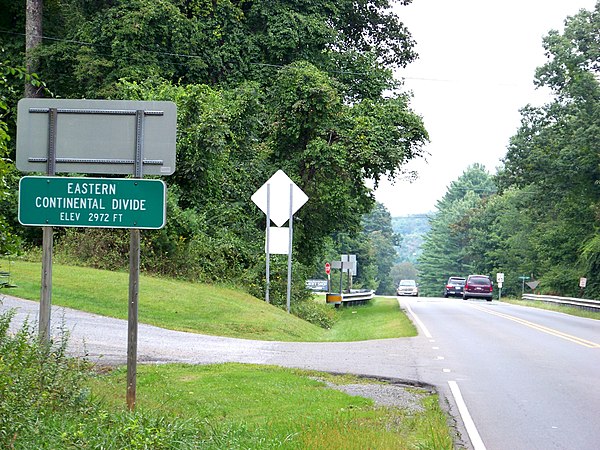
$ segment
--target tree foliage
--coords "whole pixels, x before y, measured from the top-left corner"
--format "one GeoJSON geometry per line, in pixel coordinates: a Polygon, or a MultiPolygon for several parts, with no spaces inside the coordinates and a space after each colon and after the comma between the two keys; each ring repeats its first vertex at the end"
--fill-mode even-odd
{"type": "MultiPolygon", "coordinates": [[[[357,274],[352,281],[353,288],[364,288],[371,289],[382,295],[390,295],[395,292],[393,280],[391,276],[391,270],[396,257],[396,251],[394,246],[399,238],[393,231],[391,225],[391,215],[383,204],[377,203],[372,211],[363,215],[359,229],[354,232],[335,232],[327,242],[326,262],[339,261],[341,255],[351,254],[356,256],[357,264],[357,274]]],[[[315,268],[317,274],[322,273],[322,264],[315,268]]],[[[335,271],[336,279],[339,272],[335,271]]],[[[346,284],[342,287],[346,289],[346,284]]]]}
{"type": "Polygon", "coordinates": [[[422,251],[423,237],[430,229],[429,219],[427,215],[420,215],[411,215],[392,218],[392,225],[394,232],[398,235],[400,239],[396,249],[398,255],[397,262],[400,263],[408,262],[415,264],[422,251]]]}
{"type": "Polygon", "coordinates": [[[521,189],[528,201],[519,208],[521,214],[529,216],[532,223],[528,231],[528,239],[535,252],[535,258],[530,259],[531,273],[541,281],[541,286],[545,291],[569,294],[577,294],[579,277],[588,276],[591,280],[588,295],[600,295],[597,272],[593,269],[597,258],[595,242],[600,216],[600,159],[597,149],[597,143],[600,136],[600,94],[598,57],[600,50],[598,35],[600,16],[600,4],[592,11],[582,11],[566,20],[564,32],[551,31],[543,41],[549,61],[536,71],[536,83],[552,89],[555,95],[554,101],[540,108],[524,108],[521,128],[511,141],[505,160],[505,169],[497,176],[500,189],[521,189]]]}
{"type": "Polygon", "coordinates": [[[24,67],[12,65],[10,61],[2,60],[0,64],[0,211],[4,211],[0,215],[0,255],[7,254],[14,254],[20,251],[21,241],[16,230],[16,213],[17,209],[15,192],[13,188],[17,182],[18,176],[12,156],[11,146],[14,140],[14,132],[16,128],[14,110],[16,101],[19,97],[19,89],[14,88],[17,82],[21,88],[26,84],[44,92],[45,86],[35,75],[29,74],[24,67]]]}
{"type": "Polygon", "coordinates": [[[503,167],[494,178],[499,193],[488,198],[463,197],[461,192],[452,192],[453,186],[438,206],[439,210],[432,224],[432,230],[426,240],[420,268],[423,279],[439,284],[438,275],[452,271],[462,274],[475,271],[491,275],[500,272],[505,274],[504,293],[519,296],[523,288],[522,277],[528,277],[540,282],[538,291],[566,295],[579,295],[579,277],[587,277],[586,296],[600,297],[598,228],[600,219],[600,156],[597,150],[597,143],[600,137],[600,66],[597,59],[600,54],[600,2],[593,11],[582,11],[566,20],[564,32],[552,31],[543,40],[548,61],[536,71],[536,84],[553,89],[554,99],[542,107],[523,107],[521,127],[510,141],[503,167]]]}
{"type": "MultiPolygon", "coordinates": [[[[174,101],[178,108],[177,170],[168,180],[168,222],[164,229],[143,233],[142,256],[146,269],[162,274],[206,280],[237,280],[261,298],[264,285],[264,215],[250,203],[250,195],[278,169],[283,169],[311,199],[294,217],[294,276],[305,277],[331,249],[331,236],[345,233],[353,237],[362,230],[361,220],[375,205],[373,194],[364,182],[402,174],[406,162],[421,155],[427,136],[421,118],[411,111],[407,94],[386,95],[398,88],[391,69],[405,66],[416,58],[413,39],[397,15],[392,14],[389,0],[302,0],[218,0],[51,0],[44,3],[44,38],[35,51],[41,76],[58,98],[102,98],[174,101]]],[[[111,238],[113,232],[71,230],[58,236],[59,248],[71,257],[109,267],[121,261],[120,238],[111,238]]],[[[8,30],[24,30],[24,1],[0,0],[0,8],[9,13],[0,19],[1,35],[11,61],[23,61],[23,35],[8,30]]],[[[380,256],[387,263],[391,234],[380,231],[347,253],[363,253],[373,260],[380,256]]],[[[388,270],[366,263],[365,287],[376,287],[386,280],[388,270]]],[[[306,297],[300,281],[296,298],[306,297]]],[[[14,156],[14,147],[9,146],[8,153],[14,156]]]]}
{"type": "Polygon", "coordinates": [[[474,271],[478,268],[474,259],[474,254],[468,252],[467,246],[469,239],[469,226],[468,221],[480,204],[481,200],[493,194],[496,189],[492,178],[481,164],[472,164],[457,180],[452,182],[443,198],[439,200],[436,206],[437,210],[430,220],[430,230],[425,236],[421,255],[419,259],[419,271],[421,286],[421,294],[428,296],[441,296],[444,284],[450,276],[465,276],[474,271]]]}
{"type": "MultiPolygon", "coordinates": [[[[346,94],[353,98],[376,98],[392,84],[391,68],[405,66],[416,58],[412,37],[397,15],[391,12],[390,1],[318,0],[307,1],[287,0],[214,1],[198,0],[56,0],[46,3],[44,32],[47,37],[39,54],[44,75],[52,89],[68,97],[104,98],[112,95],[114,86],[119,79],[138,80],[154,76],[160,76],[174,83],[234,86],[245,81],[258,81],[267,86],[276,74],[278,68],[296,61],[308,61],[325,71],[338,73],[346,94]]],[[[24,1],[1,0],[0,6],[12,14],[4,20],[5,29],[24,29],[24,1]]]]}

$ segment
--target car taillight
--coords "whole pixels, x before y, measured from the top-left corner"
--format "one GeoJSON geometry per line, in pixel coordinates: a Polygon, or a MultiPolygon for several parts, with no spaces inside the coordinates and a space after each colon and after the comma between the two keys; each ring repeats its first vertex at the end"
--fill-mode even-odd
{"type": "Polygon", "coordinates": [[[489,287],[489,291],[492,292],[493,290],[493,285],[490,284],[489,287]]]}
{"type": "Polygon", "coordinates": [[[467,284],[469,283],[465,284],[464,289],[468,289],[471,287],[467,284]]]}

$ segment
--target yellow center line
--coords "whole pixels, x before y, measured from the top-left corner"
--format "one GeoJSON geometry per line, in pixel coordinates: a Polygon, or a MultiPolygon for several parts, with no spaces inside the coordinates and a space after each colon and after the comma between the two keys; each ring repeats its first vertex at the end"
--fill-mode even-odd
{"type": "Polygon", "coordinates": [[[600,344],[590,341],[549,328],[517,317],[480,307],[472,305],[473,308],[489,314],[504,318],[529,327],[536,330],[561,338],[575,343],[590,348],[600,348],[600,344]]]}

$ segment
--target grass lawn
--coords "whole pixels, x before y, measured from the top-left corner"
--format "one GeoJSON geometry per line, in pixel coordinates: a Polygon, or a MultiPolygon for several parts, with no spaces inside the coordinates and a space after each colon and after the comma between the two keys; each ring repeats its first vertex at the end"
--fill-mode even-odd
{"type": "MultiPolygon", "coordinates": [[[[453,449],[445,415],[439,406],[438,397],[423,389],[411,390],[419,399],[421,411],[376,406],[371,399],[350,395],[327,386],[323,380],[335,384],[366,383],[370,381],[348,376],[335,376],[327,374],[266,366],[234,364],[203,366],[174,365],[138,367],[137,407],[139,411],[160,411],[166,419],[174,417],[201,423],[202,432],[211,443],[215,438],[219,448],[351,449],[407,449],[412,448],[453,449]]],[[[92,383],[92,390],[104,402],[116,410],[125,408],[123,397],[126,383],[126,369],[121,369],[99,377],[92,383]]]]}
{"type": "Polygon", "coordinates": [[[524,300],[512,298],[502,298],[502,302],[510,303],[516,305],[532,307],[552,311],[560,312],[580,317],[595,319],[600,320],[600,311],[591,311],[572,306],[548,303],[540,301],[524,300]]]}
{"type": "Polygon", "coordinates": [[[370,339],[380,339],[394,337],[402,337],[417,336],[417,331],[413,324],[399,307],[397,299],[381,298],[376,298],[367,304],[356,307],[339,308],[337,313],[341,316],[338,321],[328,334],[327,341],[356,341],[370,339]]]}
{"type": "MultiPolygon", "coordinates": [[[[86,384],[92,395],[75,395],[78,404],[89,397],[95,403],[76,409],[51,409],[41,414],[33,408],[33,416],[23,415],[24,405],[18,406],[14,418],[23,418],[22,431],[7,436],[9,448],[77,448],[230,449],[390,449],[453,449],[453,435],[437,395],[425,390],[410,388],[421,407],[417,410],[376,405],[369,398],[349,395],[324,383],[343,384],[377,383],[371,380],[284,368],[230,363],[211,365],[137,365],[136,410],[132,413],[126,410],[126,367],[95,374],[86,384]]],[[[257,339],[292,341],[349,341],[414,336],[417,331],[399,307],[396,299],[376,298],[367,305],[335,310],[339,320],[331,330],[321,329],[236,289],[143,276],[140,283],[140,321],[168,328],[217,335],[257,339]]],[[[127,318],[128,274],[55,264],[53,268],[53,304],[115,317],[127,318]]],[[[11,296],[39,300],[41,264],[16,261],[11,264],[12,281],[19,286],[6,290],[11,296]]],[[[33,377],[35,388],[45,387],[33,377]]],[[[36,373],[24,367],[26,373],[36,373]]]]}
{"type": "MultiPolygon", "coordinates": [[[[367,305],[353,308],[340,308],[337,312],[339,319],[331,330],[320,328],[285,312],[239,290],[216,285],[202,284],[141,275],[139,294],[139,322],[171,329],[213,335],[262,340],[297,341],[350,341],[415,336],[417,331],[399,307],[396,299],[376,298],[367,305]]],[[[122,319],[127,319],[128,285],[128,273],[61,265],[54,263],[53,268],[52,304],[122,319]]],[[[11,262],[10,267],[12,282],[18,286],[5,291],[10,295],[31,300],[40,300],[41,264],[17,260],[11,262]]],[[[1,260],[3,267],[8,265],[7,260],[1,260]]]]}

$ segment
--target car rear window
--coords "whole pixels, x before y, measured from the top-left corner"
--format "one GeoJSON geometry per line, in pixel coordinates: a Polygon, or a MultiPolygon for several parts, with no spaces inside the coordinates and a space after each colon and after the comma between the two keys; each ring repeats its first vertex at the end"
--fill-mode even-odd
{"type": "Polygon", "coordinates": [[[469,284],[478,285],[490,285],[491,283],[489,278],[485,277],[473,277],[469,278],[469,284]]]}
{"type": "Polygon", "coordinates": [[[449,284],[456,285],[464,285],[466,281],[464,278],[450,278],[449,280],[449,284]]]}

